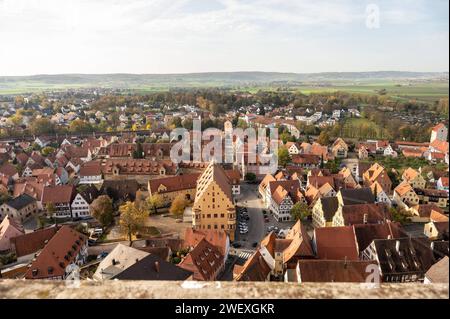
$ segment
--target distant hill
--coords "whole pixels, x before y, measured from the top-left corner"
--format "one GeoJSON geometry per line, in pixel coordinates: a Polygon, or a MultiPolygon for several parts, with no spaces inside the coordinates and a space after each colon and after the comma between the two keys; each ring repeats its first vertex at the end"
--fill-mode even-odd
{"type": "Polygon", "coordinates": [[[322,83],[329,84],[334,83],[369,82],[374,81],[378,82],[387,81],[422,81],[427,80],[448,81],[449,76],[448,72],[412,72],[390,71],[380,71],[378,72],[338,72],[316,73],[288,73],[266,72],[221,72],[174,74],[72,74],[50,75],[18,76],[0,76],[0,93],[31,90],[29,91],[56,89],[87,87],[122,88],[136,89],[153,87],[157,88],[184,87],[210,87],[239,86],[290,85],[309,83],[322,83]]]}

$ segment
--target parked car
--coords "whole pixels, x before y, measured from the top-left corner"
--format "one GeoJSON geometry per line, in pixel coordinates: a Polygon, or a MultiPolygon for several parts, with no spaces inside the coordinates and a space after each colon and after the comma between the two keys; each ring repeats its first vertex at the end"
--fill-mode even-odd
{"type": "Polygon", "coordinates": [[[103,252],[101,253],[97,256],[97,260],[103,259],[109,254],[107,252],[103,252]]]}
{"type": "Polygon", "coordinates": [[[255,242],[252,244],[252,247],[256,248],[258,244],[259,243],[255,242]]]}

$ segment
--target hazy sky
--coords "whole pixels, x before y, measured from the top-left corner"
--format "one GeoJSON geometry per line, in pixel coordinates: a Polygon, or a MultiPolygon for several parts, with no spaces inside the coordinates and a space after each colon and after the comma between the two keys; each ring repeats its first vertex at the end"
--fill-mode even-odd
{"type": "Polygon", "coordinates": [[[16,0],[0,0],[0,75],[17,75],[73,73],[175,73],[221,71],[260,71],[303,72],[395,70],[424,71],[448,71],[449,43],[449,5],[448,0],[276,0],[16,0]]]}

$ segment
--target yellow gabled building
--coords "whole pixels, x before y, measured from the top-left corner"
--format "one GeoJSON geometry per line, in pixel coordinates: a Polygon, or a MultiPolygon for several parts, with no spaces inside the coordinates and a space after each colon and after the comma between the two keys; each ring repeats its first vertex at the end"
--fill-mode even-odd
{"type": "Polygon", "coordinates": [[[197,182],[197,187],[193,211],[193,228],[200,230],[216,229],[220,230],[224,230],[229,234],[230,240],[234,240],[236,227],[236,212],[232,192],[231,184],[223,168],[218,164],[211,162],[199,178],[197,182]]]}

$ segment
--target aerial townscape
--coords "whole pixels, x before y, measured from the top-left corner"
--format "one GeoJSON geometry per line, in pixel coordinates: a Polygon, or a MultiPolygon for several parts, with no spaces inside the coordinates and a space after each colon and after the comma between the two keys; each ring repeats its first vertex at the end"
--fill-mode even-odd
{"type": "MultiPolygon", "coordinates": [[[[76,279],[103,282],[108,280],[251,281],[302,283],[348,282],[359,283],[448,283],[449,227],[449,189],[448,96],[434,102],[394,98],[384,90],[369,94],[322,91],[308,94],[296,93],[291,90],[265,91],[207,88],[142,94],[104,88],[74,89],[0,95],[0,279],[76,279]],[[200,122],[202,130],[216,128],[221,141],[218,147],[231,153],[230,161],[218,161],[204,153],[195,161],[192,148],[186,161],[173,161],[171,151],[180,139],[171,132],[178,127],[192,133],[195,120],[200,122]],[[255,144],[258,155],[251,159],[251,140],[233,133],[236,128],[277,130],[279,137],[275,141],[265,136],[255,144]],[[278,160],[275,169],[269,172],[262,155],[271,155],[278,160]],[[269,141],[277,146],[275,153],[269,148],[269,141]]],[[[201,140],[201,146],[206,146],[209,140],[201,140]]]]}
{"type": "Polygon", "coordinates": [[[392,308],[408,319],[418,314],[413,307],[435,311],[446,307],[424,307],[422,300],[449,300],[449,0],[120,0],[0,0],[0,301],[2,310],[10,309],[30,318],[45,309],[46,315],[105,317],[105,312],[148,315],[161,314],[166,318],[218,318],[232,317],[283,318],[311,311],[313,316],[328,311],[333,315],[393,314],[384,306],[367,307],[367,299],[388,303],[406,298],[411,304],[392,308]],[[344,302],[361,303],[362,312],[344,302]]]}

